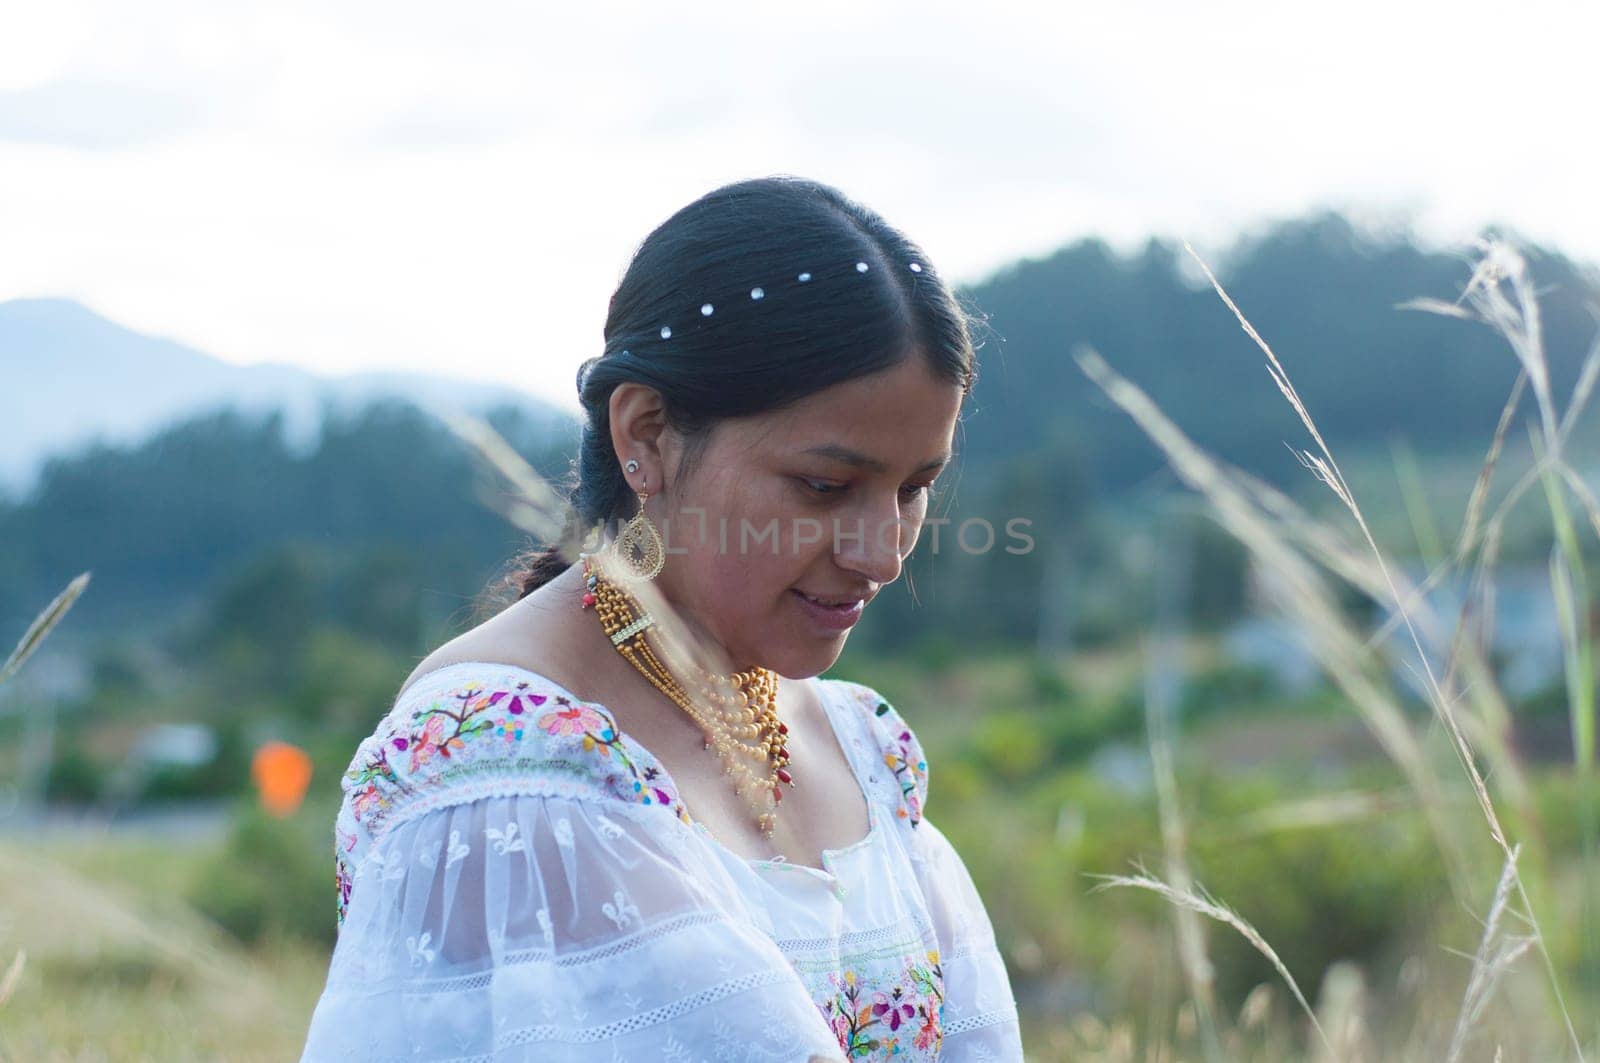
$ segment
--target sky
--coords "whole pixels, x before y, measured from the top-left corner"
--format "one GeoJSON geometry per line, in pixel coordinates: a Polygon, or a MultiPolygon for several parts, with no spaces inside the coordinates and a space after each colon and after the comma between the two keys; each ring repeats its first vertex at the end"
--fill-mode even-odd
{"type": "Polygon", "coordinates": [[[747,3],[547,5],[473,2],[85,3],[37,0],[0,6],[0,297],[71,297],[127,327],[190,344],[235,364],[282,361],[330,375],[375,368],[429,371],[503,383],[575,409],[574,368],[600,350],[607,301],[640,239],[675,210],[724,182],[785,172],[827,181],[872,207],[919,242],[944,275],[963,283],[1090,235],[1131,251],[1151,236],[1190,241],[1204,257],[1276,221],[1332,206],[1368,223],[1406,227],[1434,246],[1458,246],[1492,222],[1591,262],[1600,261],[1594,66],[1600,5],[1577,3],[1169,3],[747,3]]]}

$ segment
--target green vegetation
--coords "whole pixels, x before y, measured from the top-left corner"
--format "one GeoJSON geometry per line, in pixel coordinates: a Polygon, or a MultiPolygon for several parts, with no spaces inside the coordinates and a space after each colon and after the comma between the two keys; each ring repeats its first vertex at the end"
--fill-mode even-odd
{"type": "MultiPolygon", "coordinates": [[[[1270,451],[1259,393],[1223,398],[1192,364],[1146,393],[1179,351],[1232,349],[1195,321],[1227,311],[1205,290],[1168,300],[1178,269],[1158,247],[1130,267],[1086,245],[989,284],[995,314],[1046,315],[1061,290],[1118,295],[1077,307],[1107,358],[1026,370],[1067,419],[1104,424],[1113,412],[1173,467],[1201,505],[1173,506],[1166,495],[1101,493],[1080,470],[1137,473],[1025,410],[981,443],[971,422],[973,507],[1036,506],[1060,555],[922,558],[908,575],[919,594],[882,602],[831,674],[871,683],[905,712],[929,752],[929,819],[955,842],[986,901],[1019,996],[1030,1059],[1078,1059],[1568,1058],[1600,1056],[1600,796],[1593,761],[1600,511],[1580,463],[1585,389],[1600,376],[1600,355],[1536,362],[1578,328],[1559,296],[1541,334],[1528,335],[1530,278],[1507,259],[1477,284],[1499,288],[1518,361],[1467,328],[1434,335],[1415,314],[1377,349],[1393,361],[1373,369],[1358,343],[1341,382],[1298,372],[1304,354],[1351,341],[1367,316],[1414,292],[1455,293],[1431,257],[1391,251],[1357,270],[1351,234],[1329,221],[1240,252],[1229,291],[1291,358],[1280,389],[1319,447],[1296,454],[1300,489],[1283,495],[1225,460],[1230,445],[1270,451]],[[1471,637],[1485,593],[1520,563],[1548,590],[1554,665],[1519,696],[1502,683],[1514,660],[1471,637]],[[1473,427],[1482,380],[1456,381],[1431,409],[1412,392],[1437,380],[1394,352],[1413,344],[1419,361],[1442,334],[1464,364],[1493,348],[1516,401],[1531,387],[1532,426],[1485,438],[1473,427]],[[1338,465],[1337,433],[1451,422],[1478,448],[1371,448],[1338,465]],[[1305,647],[1243,654],[1233,622],[1252,615],[1303,635],[1305,647]],[[1439,609],[1404,591],[1451,581],[1466,589],[1439,609]],[[1375,403],[1354,385],[1368,369],[1396,394],[1375,403]],[[1134,327],[1147,304],[1171,302],[1170,321],[1134,327]],[[1167,387],[1193,388],[1207,410],[1161,399],[1167,387]],[[1330,260],[1362,284],[1325,292],[1330,260]],[[1317,672],[1309,683],[1284,666],[1298,652],[1317,672]]],[[[26,779],[42,713],[57,720],[39,791],[58,806],[131,814],[166,805],[212,809],[216,825],[179,842],[133,831],[7,839],[0,847],[0,1059],[294,1057],[321,984],[336,923],[331,830],[341,774],[418,657],[462,627],[468,601],[519,539],[468,487],[476,470],[437,427],[390,408],[336,424],[308,457],[290,458],[277,435],[227,418],[197,421],[131,452],[102,449],[54,464],[38,497],[0,511],[0,530],[21,547],[0,560],[0,602],[46,601],[80,553],[96,582],[74,581],[0,671],[0,772],[26,779]],[[307,802],[287,820],[262,815],[251,796],[250,752],[273,737],[305,747],[315,766],[307,802]],[[69,608],[86,687],[47,697],[29,683],[28,656],[69,608]],[[199,723],[216,739],[213,752],[192,762],[140,755],[139,739],[157,725],[199,723]],[[97,521],[126,535],[88,535],[77,522],[90,505],[97,521]]],[[[550,474],[564,462],[534,440],[516,448],[550,474]]]]}

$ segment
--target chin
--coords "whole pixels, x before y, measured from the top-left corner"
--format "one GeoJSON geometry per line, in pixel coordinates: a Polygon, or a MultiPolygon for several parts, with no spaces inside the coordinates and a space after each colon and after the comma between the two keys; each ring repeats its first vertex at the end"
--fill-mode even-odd
{"type": "Polygon", "coordinates": [[[786,679],[799,681],[819,675],[831,668],[840,655],[845,640],[842,636],[834,645],[824,647],[814,644],[804,650],[797,650],[792,647],[788,651],[762,659],[762,665],[786,679]]]}

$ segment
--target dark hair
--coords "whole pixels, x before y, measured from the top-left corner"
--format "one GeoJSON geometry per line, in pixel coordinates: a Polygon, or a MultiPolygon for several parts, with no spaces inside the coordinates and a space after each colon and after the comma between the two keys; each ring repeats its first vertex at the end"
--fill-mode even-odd
{"type": "Polygon", "coordinates": [[[566,493],[571,509],[560,541],[514,556],[491,590],[514,590],[519,600],[561,573],[575,557],[572,546],[593,528],[631,516],[638,503],[622,472],[611,438],[608,403],[615,386],[628,380],[647,384],[662,395],[666,420],[686,441],[680,476],[688,476],[718,420],[773,411],[837,383],[890,368],[919,350],[935,374],[970,393],[977,373],[968,315],[918,246],[874,212],[831,186],[787,174],[722,185],[677,211],[641,242],[610,301],[602,354],[584,361],[576,378],[586,423],[566,493]]]}

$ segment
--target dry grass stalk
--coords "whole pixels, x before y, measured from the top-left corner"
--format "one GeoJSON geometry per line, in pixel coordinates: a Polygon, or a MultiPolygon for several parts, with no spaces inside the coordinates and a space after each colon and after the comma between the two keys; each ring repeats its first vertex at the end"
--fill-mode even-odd
{"type": "Polygon", "coordinates": [[[1317,1063],[1367,1063],[1381,1058],[1374,1043],[1368,1019],[1370,993],[1359,966],[1346,960],[1332,963],[1323,976],[1318,1009],[1334,1046],[1331,1052],[1325,1049],[1317,1057],[1317,1063]]]}
{"type": "Polygon", "coordinates": [[[26,951],[19,949],[3,976],[0,976],[0,1005],[5,1004],[14,992],[20,981],[26,960],[26,951]]]}
{"type": "Polygon", "coordinates": [[[1241,1006],[1237,1021],[1238,1027],[1248,1030],[1264,1028],[1270,1016],[1273,998],[1272,987],[1269,983],[1264,982],[1256,985],[1247,995],[1241,1006]]]}
{"type": "Polygon", "coordinates": [[[1508,853],[1486,918],[1479,946],[1474,956],[1472,970],[1453,1034],[1447,1060],[1451,1063],[1459,1060],[1471,1030],[1477,1025],[1499,979],[1534,942],[1532,936],[1504,937],[1499,935],[1500,918],[1506,910],[1511,890],[1517,878],[1516,863],[1521,847],[1519,843],[1508,853]]]}
{"type": "MultiPolygon", "coordinates": [[[[1487,660],[1487,647],[1492,644],[1493,584],[1483,566],[1478,566],[1462,599],[1450,642],[1441,686],[1447,691],[1456,690],[1458,670],[1467,674],[1458,681],[1471,696],[1477,713],[1464,717],[1464,726],[1472,732],[1472,741],[1487,753],[1501,788],[1526,823],[1537,818],[1521,766],[1510,745],[1511,711],[1487,660]],[[1477,639],[1472,638],[1474,615],[1481,619],[1477,639]],[[1480,601],[1484,604],[1475,614],[1474,603],[1480,601]]],[[[1451,556],[1434,568],[1397,610],[1376,629],[1368,641],[1369,647],[1384,644],[1406,615],[1432,616],[1421,597],[1449,572],[1464,568],[1477,538],[1483,509],[1514,413],[1528,379],[1526,371],[1520,371],[1501,413],[1491,443],[1469,497],[1466,515],[1451,556]]]]}
{"type": "MultiPolygon", "coordinates": [[[[1185,248],[1200,266],[1216,292],[1234,314],[1246,332],[1267,356],[1270,373],[1322,451],[1319,457],[1303,451],[1304,458],[1345,505],[1356,521],[1385,579],[1389,596],[1403,618],[1423,668],[1431,703],[1444,726],[1478,797],[1492,836],[1503,851],[1510,849],[1491,798],[1478,770],[1473,751],[1464,734],[1448,699],[1440,688],[1410,614],[1404,607],[1405,598],[1400,593],[1360,507],[1349,488],[1332,454],[1274,352],[1244,316],[1217,280],[1209,267],[1186,241],[1185,248]]],[[[1540,379],[1530,368],[1529,374],[1538,392],[1540,379]]]]}
{"type": "MultiPolygon", "coordinates": [[[[1585,507],[1596,533],[1600,537],[1600,508],[1577,474],[1561,457],[1567,437],[1600,372],[1600,342],[1589,352],[1574,399],[1563,417],[1556,415],[1542,343],[1539,307],[1523,257],[1502,240],[1479,241],[1483,254],[1461,298],[1474,304],[1478,318],[1496,328],[1511,345],[1534,392],[1547,447],[1522,482],[1545,480],[1553,469],[1566,484],[1579,483],[1575,493],[1585,507]],[[1500,285],[1509,283],[1515,298],[1508,298],[1500,285]]],[[[1511,847],[1453,707],[1435,678],[1402,597],[1389,579],[1390,597],[1405,622],[1423,666],[1431,703],[1466,771],[1496,844],[1508,855],[1511,847]]],[[[1217,292],[1269,359],[1269,370],[1324,453],[1315,468],[1338,482],[1330,484],[1355,518],[1387,580],[1388,567],[1331,454],[1273,351],[1243,316],[1200,257],[1185,244],[1217,292]]],[[[1550,978],[1551,987],[1579,1059],[1583,1058],[1581,1044],[1564,1001],[1558,976],[1519,874],[1514,878],[1550,978]]],[[[1551,491],[1550,501],[1560,546],[1573,567],[1581,570],[1581,556],[1556,492],[1551,491]]],[[[1581,729],[1592,748],[1594,729],[1593,674],[1584,676],[1581,701],[1574,703],[1575,729],[1581,729]]],[[[1579,749],[1580,765],[1586,770],[1592,762],[1592,750],[1579,749]]],[[[1501,519],[1518,492],[1514,492],[1495,515],[1501,519]]],[[[1587,653],[1581,663],[1589,671],[1587,653]]]]}
{"type": "Polygon", "coordinates": [[[503,509],[489,499],[484,500],[518,527],[546,541],[556,541],[566,524],[567,503],[555,489],[541,476],[487,423],[471,415],[445,408],[430,408],[430,412],[466,443],[475,448],[491,468],[500,473],[515,491],[511,500],[503,509]]]}
{"type": "MultiPolygon", "coordinates": [[[[74,578],[33,621],[0,669],[0,685],[15,675],[48,635],[61,621],[86,588],[90,579],[90,573],[85,571],[74,578]]],[[[26,951],[19,949],[0,981],[0,1005],[4,1005],[15,991],[26,963],[26,951]]]]}
{"type": "MultiPolygon", "coordinates": [[[[1276,578],[1276,595],[1318,635],[1323,665],[1350,697],[1420,797],[1455,881],[1460,864],[1430,778],[1416,754],[1415,743],[1396,706],[1363,676],[1327,665],[1342,664],[1359,670],[1364,655],[1349,653],[1342,620],[1325,612],[1326,598],[1296,552],[1288,549],[1264,518],[1242,475],[1232,475],[1192,445],[1139,390],[1112,372],[1096,352],[1088,350],[1078,356],[1081,367],[1162,447],[1179,476],[1209,499],[1222,521],[1276,578]]],[[[1549,481],[1551,471],[1569,486],[1579,477],[1560,458],[1565,439],[1600,375],[1600,344],[1588,355],[1571,407],[1557,418],[1540,340],[1538,308],[1520,254],[1492,242],[1462,297],[1473,302],[1480,318],[1502,331],[1512,346],[1524,370],[1502,416],[1491,451],[1469,505],[1468,525],[1457,545],[1457,561],[1467,555],[1492,469],[1524,379],[1532,384],[1548,449],[1488,521],[1475,585],[1492,608],[1491,572],[1510,504],[1536,480],[1544,478],[1569,566],[1579,569],[1582,559],[1549,481]],[[1516,296],[1515,303],[1500,290],[1500,281],[1509,281],[1516,296]]],[[[1392,602],[1417,652],[1429,701],[1467,775],[1493,839],[1504,855],[1512,854],[1509,841],[1450,696],[1435,675],[1419,632],[1417,594],[1402,592],[1332,454],[1275,353],[1243,315],[1206,264],[1186,245],[1221,298],[1268,359],[1268,371],[1322,452],[1298,451],[1297,456],[1351,513],[1373,557],[1384,598],[1392,602]]],[[[1579,1060],[1583,1051],[1563,999],[1557,974],[1513,860],[1512,880],[1527,909],[1527,919],[1550,977],[1550,984],[1579,1060]]],[[[1476,646],[1460,637],[1454,638],[1445,679],[1452,680],[1458,660],[1494,683],[1476,646]]],[[[1573,489],[1600,535],[1600,508],[1582,482],[1573,489]]],[[[1592,692],[1583,715],[1575,703],[1575,730],[1593,737],[1592,692]]],[[[1458,306],[1422,300],[1407,306],[1471,317],[1458,306]]],[[[1351,571],[1361,572],[1366,566],[1350,566],[1348,554],[1322,537],[1321,547],[1351,571]]],[[[1506,717],[1503,699],[1489,698],[1487,720],[1502,725],[1506,717]]],[[[1522,948],[1503,957],[1508,964],[1522,948]]]]}
{"type": "MultiPolygon", "coordinates": [[[[1465,619],[1459,620],[1454,628],[1446,628],[1423,595],[1447,573],[1448,565],[1440,565],[1417,587],[1406,586],[1402,572],[1394,574],[1405,604],[1364,641],[1363,652],[1375,652],[1407,613],[1433,646],[1451,641],[1442,685],[1447,692],[1457,690],[1457,670],[1465,672],[1459,687],[1470,697],[1476,713],[1463,716],[1463,724],[1475,746],[1485,753],[1504,793],[1527,822],[1536,817],[1525,777],[1510,742],[1510,709],[1494,678],[1482,645],[1465,638],[1465,619]]],[[[1326,568],[1376,601],[1386,596],[1387,583],[1379,567],[1349,544],[1332,528],[1308,516],[1297,503],[1277,489],[1242,470],[1235,469],[1231,473],[1252,502],[1275,521],[1276,530],[1326,568]]],[[[1470,593],[1462,607],[1463,619],[1469,610],[1473,597],[1470,593]]]]}
{"type": "MultiPolygon", "coordinates": [[[[1476,315],[1453,308],[1443,312],[1435,302],[1402,304],[1477,319],[1499,330],[1512,348],[1533,388],[1543,434],[1530,432],[1535,461],[1503,501],[1487,528],[1479,576],[1492,617],[1492,584],[1484,574],[1492,569],[1499,550],[1501,526],[1512,505],[1537,481],[1543,485],[1557,540],[1551,563],[1551,583],[1563,639],[1563,666],[1567,681],[1576,763],[1582,777],[1592,780],[1596,731],[1595,674],[1586,610],[1577,604],[1589,600],[1581,548],[1567,512],[1562,487],[1571,491],[1583,509],[1595,534],[1600,538],[1600,508],[1588,486],[1564,458],[1567,441],[1600,376],[1600,335],[1586,357],[1566,410],[1557,417],[1543,351],[1539,308],[1524,258],[1506,243],[1493,240],[1479,242],[1484,254],[1460,300],[1470,301],[1476,315]],[[1508,299],[1501,285],[1509,285],[1513,296],[1508,299]]],[[[1584,1054],[1561,995],[1559,979],[1546,947],[1520,872],[1514,880],[1579,1059],[1584,1054]]]]}
{"type": "Polygon", "coordinates": [[[1351,700],[1384,752],[1395,762],[1420,800],[1438,845],[1452,871],[1452,881],[1464,880],[1464,858],[1452,833],[1440,790],[1419,744],[1397,701],[1368,674],[1371,663],[1360,638],[1351,628],[1324,581],[1305,558],[1284,539],[1255,505],[1232,471],[1196,447],[1142,391],[1111,370],[1097,352],[1086,348],[1076,356],[1081,367],[1160,447],[1181,479],[1206,497],[1223,526],[1247,548],[1272,579],[1266,587],[1288,613],[1299,618],[1314,635],[1311,647],[1323,668],[1351,700]]]}
{"type": "Polygon", "coordinates": [[[1563,645],[1563,664],[1567,685],[1575,758],[1580,774],[1588,777],[1594,768],[1596,698],[1592,643],[1588,619],[1588,583],[1582,550],[1565,508],[1560,482],[1554,472],[1547,467],[1543,480],[1547,501],[1555,521],[1557,544],[1550,557],[1550,577],[1563,645]]]}
{"type": "MultiPolygon", "coordinates": [[[[1462,607],[1461,617],[1453,628],[1447,628],[1423,596],[1448,572],[1448,564],[1436,567],[1415,588],[1406,584],[1403,572],[1393,574],[1405,604],[1364,640],[1363,653],[1375,652],[1407,614],[1432,646],[1451,642],[1442,686],[1448,693],[1457,690],[1456,672],[1465,672],[1459,686],[1470,698],[1477,713],[1463,716],[1463,724],[1475,745],[1486,754],[1503,792],[1527,822],[1536,816],[1523,772],[1509,740],[1510,710],[1490,667],[1482,645],[1466,638],[1465,618],[1475,597],[1469,592],[1462,607]]],[[[1387,583],[1380,567],[1350,545],[1331,527],[1310,517],[1296,502],[1276,488],[1240,469],[1231,469],[1230,473],[1255,506],[1274,521],[1276,530],[1324,567],[1376,601],[1386,597],[1387,583]]],[[[1480,472],[1480,483],[1488,482],[1480,472]]]]}
{"type": "MultiPolygon", "coordinates": [[[[1145,701],[1147,728],[1164,851],[1169,875],[1176,889],[1187,892],[1192,886],[1192,877],[1187,858],[1187,839],[1177,788],[1167,724],[1171,710],[1163,686],[1152,678],[1147,685],[1145,701]]],[[[1221,1058],[1214,1017],[1218,1011],[1214,990],[1214,966],[1206,952],[1204,927],[1197,914],[1180,905],[1175,909],[1180,963],[1190,994],[1192,1022],[1198,1029],[1207,1058],[1221,1058]]]]}
{"type": "Polygon", "coordinates": [[[1152,891],[1172,903],[1232,927],[1254,948],[1272,964],[1306,1014],[1324,1046],[1331,1052],[1332,1046],[1313,1010],[1292,975],[1272,947],[1252,925],[1236,912],[1210,895],[1202,885],[1196,884],[1195,890],[1179,889],[1149,874],[1142,865],[1136,864],[1141,874],[1131,876],[1085,873],[1105,881],[1091,888],[1091,893],[1118,886],[1134,887],[1152,891]]]}
{"type": "Polygon", "coordinates": [[[35,619],[26,630],[20,641],[0,668],[0,685],[12,677],[65,615],[87,586],[90,578],[90,573],[86,571],[75,577],[35,619]]]}
{"type": "Polygon", "coordinates": [[[1413,794],[1406,788],[1399,787],[1384,791],[1357,790],[1316,795],[1303,799],[1284,801],[1238,817],[1222,828],[1207,833],[1213,841],[1233,843],[1270,832],[1335,826],[1383,817],[1414,804],[1413,794]]]}
{"type": "MultiPolygon", "coordinates": [[[[1482,322],[1502,332],[1524,368],[1497,431],[1497,441],[1503,434],[1524,380],[1533,380],[1543,433],[1533,437],[1535,461],[1504,499],[1486,529],[1483,557],[1473,582],[1486,603],[1486,614],[1492,616],[1492,583],[1487,577],[1497,559],[1503,522],[1524,493],[1537,482],[1544,485],[1562,553],[1575,573],[1576,590],[1584,589],[1581,555],[1556,478],[1578,499],[1596,535],[1600,537],[1600,504],[1586,483],[1563,457],[1568,440],[1600,377],[1600,335],[1585,358],[1571,399],[1558,418],[1550,391],[1539,325],[1539,311],[1523,258],[1511,248],[1498,242],[1485,242],[1486,253],[1463,294],[1476,312],[1436,300],[1421,299],[1399,304],[1402,309],[1419,309],[1482,322]],[[1516,301],[1507,298],[1501,289],[1502,281],[1510,284],[1516,301]]],[[[1579,767],[1587,771],[1593,762],[1594,718],[1592,664],[1586,652],[1567,662],[1568,682],[1572,684],[1575,745],[1579,767]]],[[[1468,526],[1457,551],[1457,563],[1463,563],[1470,547],[1476,509],[1469,507],[1468,526]]],[[[1569,645],[1587,646],[1586,632],[1576,631],[1569,635],[1569,645]]],[[[1563,593],[1563,579],[1553,575],[1553,588],[1558,597],[1563,593]]]]}

